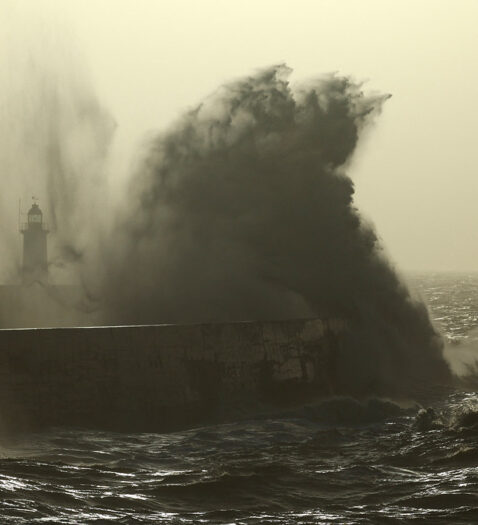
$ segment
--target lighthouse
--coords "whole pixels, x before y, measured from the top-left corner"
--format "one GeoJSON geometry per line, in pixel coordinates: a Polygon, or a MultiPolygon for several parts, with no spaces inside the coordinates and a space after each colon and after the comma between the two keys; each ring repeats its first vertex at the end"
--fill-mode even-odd
{"type": "Polygon", "coordinates": [[[48,284],[47,240],[48,229],[46,225],[43,221],[43,214],[37,203],[33,204],[27,215],[27,223],[22,224],[21,231],[23,235],[23,256],[22,279],[24,285],[29,285],[35,282],[39,282],[43,284],[48,284]]]}

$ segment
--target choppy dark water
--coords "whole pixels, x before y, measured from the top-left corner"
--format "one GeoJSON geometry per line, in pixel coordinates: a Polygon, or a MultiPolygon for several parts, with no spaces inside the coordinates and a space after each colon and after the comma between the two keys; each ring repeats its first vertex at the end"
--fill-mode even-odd
{"type": "MultiPolygon", "coordinates": [[[[400,407],[393,403],[375,400],[362,404],[350,399],[335,399],[280,419],[259,419],[168,434],[121,434],[87,431],[53,431],[28,437],[19,442],[0,448],[0,524],[61,523],[65,524],[222,523],[226,524],[385,523],[478,523],[478,395],[473,392],[454,392],[434,403],[435,414],[417,414],[417,407],[400,407]]],[[[455,340],[463,338],[478,325],[478,276],[428,275],[413,280],[428,301],[444,332],[455,340]]]]}

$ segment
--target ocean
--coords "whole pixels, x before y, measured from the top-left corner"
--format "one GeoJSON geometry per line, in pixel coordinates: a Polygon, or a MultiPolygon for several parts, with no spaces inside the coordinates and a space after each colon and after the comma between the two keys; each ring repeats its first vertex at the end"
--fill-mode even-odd
{"type": "MultiPolygon", "coordinates": [[[[349,398],[335,398],[272,418],[265,417],[165,434],[126,434],[77,429],[61,429],[21,436],[0,446],[0,524],[201,524],[400,524],[404,523],[463,524],[478,523],[478,395],[470,386],[433,393],[427,406],[381,399],[359,401],[349,398]]],[[[478,326],[478,274],[423,274],[408,277],[411,285],[428,304],[434,321],[448,342],[448,353],[457,352],[474,340],[474,331],[478,326]]]]}

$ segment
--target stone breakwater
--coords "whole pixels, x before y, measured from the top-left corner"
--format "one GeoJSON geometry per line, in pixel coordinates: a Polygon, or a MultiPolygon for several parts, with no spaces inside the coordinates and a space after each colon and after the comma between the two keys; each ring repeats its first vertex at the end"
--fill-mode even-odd
{"type": "Polygon", "coordinates": [[[347,326],[339,319],[311,319],[270,322],[243,322],[222,324],[168,325],[0,330],[0,426],[8,431],[37,429],[54,426],[67,426],[136,431],[168,431],[216,421],[225,421],[273,407],[281,408],[334,393],[337,375],[337,360],[347,326]]]}

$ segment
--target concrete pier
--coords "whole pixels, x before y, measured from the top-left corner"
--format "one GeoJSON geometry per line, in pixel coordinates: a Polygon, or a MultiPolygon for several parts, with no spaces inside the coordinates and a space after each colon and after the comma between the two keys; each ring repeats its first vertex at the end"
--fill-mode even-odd
{"type": "Polygon", "coordinates": [[[55,426],[70,426],[135,431],[166,431],[245,416],[264,407],[283,407],[333,393],[336,381],[336,364],[343,334],[348,329],[340,319],[311,319],[271,322],[249,322],[218,324],[0,330],[0,425],[9,431],[34,429],[55,426]]]}

